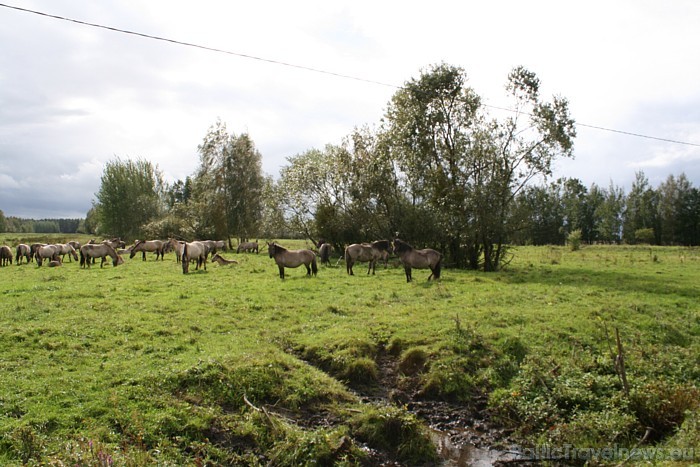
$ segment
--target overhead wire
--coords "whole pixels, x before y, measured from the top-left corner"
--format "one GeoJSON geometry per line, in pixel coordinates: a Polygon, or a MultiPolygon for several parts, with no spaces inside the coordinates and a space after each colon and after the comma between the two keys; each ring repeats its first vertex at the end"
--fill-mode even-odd
{"type": "MultiPolygon", "coordinates": [[[[11,5],[0,3],[0,7],[6,8],[82,25],[140,37],[199,49],[277,65],[289,67],[316,73],[378,85],[402,90],[402,86],[394,85],[371,79],[334,72],[318,68],[272,59],[227,50],[168,38],[85,21],[75,19],[11,5]]],[[[695,147],[700,147],[700,144],[632,132],[583,123],[575,122],[577,126],[642,138],[695,147]]],[[[513,112],[515,112],[511,109],[485,104],[481,104],[486,107],[513,112]]]]}

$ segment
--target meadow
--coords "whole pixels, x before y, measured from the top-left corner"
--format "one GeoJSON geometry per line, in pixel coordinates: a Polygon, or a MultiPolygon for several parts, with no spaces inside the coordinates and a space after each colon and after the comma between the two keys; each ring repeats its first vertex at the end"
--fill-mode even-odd
{"type": "MultiPolygon", "coordinates": [[[[576,252],[564,247],[517,247],[509,265],[498,273],[445,269],[439,282],[427,282],[428,271],[415,271],[409,284],[395,259],[368,277],[365,265],[355,265],[355,276],[348,276],[342,263],[319,267],[318,277],[306,277],[304,268],[289,269],[283,281],[268,254],[222,253],[238,265],[207,264],[207,269],[184,275],[172,252],[161,261],[125,258],[124,265],[83,269],[67,259],[62,267],[10,266],[0,268],[0,464],[5,465],[369,465],[390,461],[403,465],[432,465],[441,462],[430,427],[450,426],[455,432],[476,426],[489,434],[483,440],[506,452],[515,446],[636,447],[652,447],[669,454],[658,461],[700,462],[700,249],[639,246],[587,246],[576,252]],[[430,403],[449,405],[453,419],[439,423],[431,414],[430,403]]],[[[39,238],[5,233],[0,243],[13,246],[39,238]]],[[[591,463],[618,463],[626,459],[595,459],[591,463]]],[[[302,247],[302,241],[280,241],[285,246],[302,247]]]]}

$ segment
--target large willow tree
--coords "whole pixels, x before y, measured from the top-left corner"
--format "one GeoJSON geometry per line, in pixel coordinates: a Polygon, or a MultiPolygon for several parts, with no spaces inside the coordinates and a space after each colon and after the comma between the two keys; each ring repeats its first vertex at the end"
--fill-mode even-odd
{"type": "Polygon", "coordinates": [[[551,102],[543,101],[539,94],[540,81],[535,74],[521,67],[516,68],[509,74],[506,88],[513,100],[512,112],[502,120],[491,118],[478,95],[468,85],[464,69],[442,64],[424,71],[419,78],[409,81],[395,94],[390,102],[384,119],[383,132],[389,151],[405,178],[406,193],[415,204],[425,206],[433,215],[442,235],[430,240],[447,246],[451,262],[459,266],[483,267],[486,271],[497,270],[503,260],[509,233],[509,215],[515,196],[536,177],[550,175],[553,161],[558,157],[571,157],[575,134],[574,121],[570,118],[567,99],[554,97],[551,102]]]}

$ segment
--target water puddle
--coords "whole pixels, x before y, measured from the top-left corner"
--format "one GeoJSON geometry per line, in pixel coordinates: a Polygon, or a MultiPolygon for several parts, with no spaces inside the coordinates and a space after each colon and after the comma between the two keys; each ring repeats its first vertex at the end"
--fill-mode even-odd
{"type": "Polygon", "coordinates": [[[516,453],[494,449],[490,449],[479,447],[471,442],[455,443],[449,433],[433,429],[431,433],[431,437],[437,448],[438,454],[444,467],[487,467],[500,465],[505,462],[512,461],[518,458],[516,453]]]}

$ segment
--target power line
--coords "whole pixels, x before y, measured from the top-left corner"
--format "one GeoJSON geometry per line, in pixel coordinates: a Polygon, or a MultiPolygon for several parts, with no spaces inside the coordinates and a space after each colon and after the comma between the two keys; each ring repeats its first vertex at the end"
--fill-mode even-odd
{"type": "MultiPolygon", "coordinates": [[[[347,79],[398,89],[403,87],[374,80],[330,71],[312,67],[285,62],[231,51],[163,37],[79,20],[0,3],[0,7],[3,7],[46,17],[111,31],[170,43],[239,57],[308,71],[332,76],[347,79]]],[[[653,140],[696,147],[700,147],[700,144],[647,135],[577,122],[577,126],[653,140]]],[[[513,112],[514,110],[485,104],[481,104],[486,107],[513,112]]]]}

